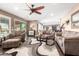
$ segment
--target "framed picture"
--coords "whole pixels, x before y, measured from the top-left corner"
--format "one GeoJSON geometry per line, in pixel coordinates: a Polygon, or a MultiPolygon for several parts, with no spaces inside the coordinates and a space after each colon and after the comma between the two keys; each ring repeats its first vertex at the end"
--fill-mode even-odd
{"type": "Polygon", "coordinates": [[[71,15],[71,22],[72,28],[79,28],[79,11],[76,12],[71,15]]]}

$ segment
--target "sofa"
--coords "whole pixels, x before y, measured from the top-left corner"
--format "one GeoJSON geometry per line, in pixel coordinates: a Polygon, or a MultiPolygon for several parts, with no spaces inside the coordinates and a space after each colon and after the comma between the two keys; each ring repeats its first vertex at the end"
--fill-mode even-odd
{"type": "Polygon", "coordinates": [[[78,47],[79,43],[79,32],[71,31],[63,31],[63,35],[61,36],[63,36],[65,40],[64,41],[65,53],[67,55],[79,55],[79,45],[78,47]]]}
{"type": "Polygon", "coordinates": [[[13,48],[18,47],[21,43],[25,41],[25,32],[20,32],[22,31],[18,32],[20,31],[13,33],[12,33],[8,35],[8,36],[4,38],[4,41],[2,41],[2,48],[13,48]]]}
{"type": "Polygon", "coordinates": [[[79,43],[79,32],[70,31],[64,30],[64,31],[60,33],[56,33],[55,36],[55,40],[58,44],[60,48],[65,55],[76,55],[77,56],[78,55],[79,57],[79,45],[78,47],[79,43]],[[61,34],[61,35],[60,36],[60,34],[61,34]]]}
{"type": "Polygon", "coordinates": [[[21,43],[20,39],[18,38],[12,38],[14,39],[9,39],[5,41],[2,42],[2,48],[14,48],[18,47],[21,43]]]}
{"type": "Polygon", "coordinates": [[[0,38],[0,46],[2,43],[2,38],[0,38]]]}

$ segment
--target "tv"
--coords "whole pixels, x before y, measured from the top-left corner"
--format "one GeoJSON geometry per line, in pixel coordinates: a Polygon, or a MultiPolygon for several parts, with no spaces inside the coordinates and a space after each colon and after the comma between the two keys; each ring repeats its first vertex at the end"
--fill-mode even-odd
{"type": "Polygon", "coordinates": [[[35,35],[35,31],[33,30],[29,30],[27,35],[30,37],[34,37],[35,35]]]}

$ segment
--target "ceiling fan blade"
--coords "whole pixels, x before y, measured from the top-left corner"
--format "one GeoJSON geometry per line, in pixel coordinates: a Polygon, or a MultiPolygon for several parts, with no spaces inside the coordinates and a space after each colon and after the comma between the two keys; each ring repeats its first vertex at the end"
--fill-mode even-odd
{"type": "Polygon", "coordinates": [[[34,8],[34,10],[40,10],[44,8],[44,6],[42,6],[34,8]]]}
{"type": "Polygon", "coordinates": [[[41,14],[41,13],[37,11],[33,11],[36,12],[34,13],[41,14]]]}
{"type": "Polygon", "coordinates": [[[30,14],[28,15],[30,15],[34,12],[30,12],[30,14]]]}
{"type": "Polygon", "coordinates": [[[25,4],[29,7],[30,11],[32,9],[27,3],[25,4]]]}
{"type": "Polygon", "coordinates": [[[30,9],[23,9],[26,11],[30,11],[30,9]]]}

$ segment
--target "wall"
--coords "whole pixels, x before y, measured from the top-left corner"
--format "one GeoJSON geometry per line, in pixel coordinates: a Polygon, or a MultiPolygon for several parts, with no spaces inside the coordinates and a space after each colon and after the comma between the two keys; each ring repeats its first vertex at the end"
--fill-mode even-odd
{"type": "Polygon", "coordinates": [[[37,22],[35,21],[30,21],[29,24],[29,29],[31,29],[37,31],[37,22]]]}
{"type": "Polygon", "coordinates": [[[73,31],[79,32],[79,28],[72,28],[71,18],[72,14],[73,14],[78,11],[79,11],[79,4],[77,4],[70,9],[72,10],[69,10],[68,14],[62,18],[61,18],[60,22],[60,26],[63,24],[68,20],[70,21],[69,24],[65,24],[64,26],[64,30],[73,31]]]}

